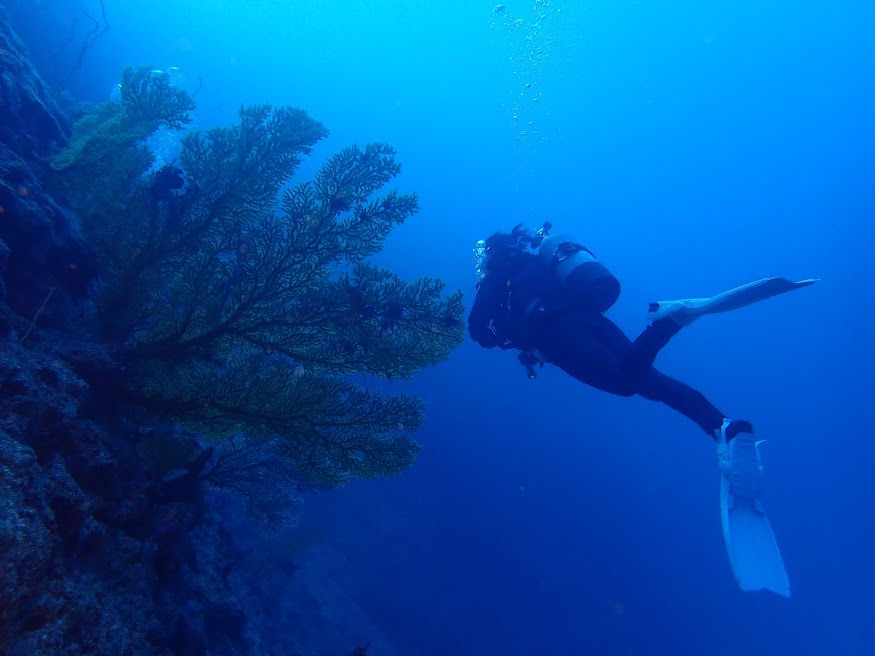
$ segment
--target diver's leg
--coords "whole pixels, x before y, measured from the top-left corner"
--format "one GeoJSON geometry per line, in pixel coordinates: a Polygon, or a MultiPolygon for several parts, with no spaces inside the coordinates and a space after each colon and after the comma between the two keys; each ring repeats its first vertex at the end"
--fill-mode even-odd
{"type": "Polygon", "coordinates": [[[577,316],[556,321],[544,335],[543,345],[538,350],[547,360],[578,380],[592,387],[620,396],[631,396],[637,393],[645,398],[665,404],[697,423],[712,438],[719,434],[725,415],[715,407],[698,391],[655,370],[652,365],[658,353],[682,327],[670,319],[657,319],[632,343],[613,322],[601,315],[577,316]]]}
{"type": "Polygon", "coordinates": [[[623,363],[623,367],[627,376],[634,381],[640,381],[653,366],[655,360],[661,349],[667,345],[671,338],[681,330],[682,326],[668,317],[656,320],[649,324],[633,343],[623,363]]]}
{"type": "Polygon", "coordinates": [[[558,317],[542,332],[537,349],[540,356],[578,380],[592,387],[621,396],[633,396],[636,392],[635,385],[631,384],[623,366],[626,357],[632,346],[631,342],[618,327],[600,314],[580,314],[558,317]]]}
{"type": "Polygon", "coordinates": [[[586,332],[590,338],[621,360],[621,365],[628,375],[643,376],[652,365],[659,352],[682,327],[671,319],[660,319],[653,322],[632,342],[615,323],[606,317],[600,314],[588,318],[586,332]]]}
{"type": "Polygon", "coordinates": [[[726,416],[712,404],[702,393],[679,381],[663,374],[655,369],[650,368],[640,382],[638,393],[642,397],[665,404],[695,422],[713,439],[717,439],[726,416]]]}
{"type": "Polygon", "coordinates": [[[578,380],[598,389],[620,396],[631,396],[639,392],[643,379],[651,369],[658,353],[682,327],[670,319],[658,319],[648,326],[633,343],[610,319],[600,314],[588,313],[578,313],[556,319],[544,333],[543,345],[537,349],[547,360],[578,380]]]}

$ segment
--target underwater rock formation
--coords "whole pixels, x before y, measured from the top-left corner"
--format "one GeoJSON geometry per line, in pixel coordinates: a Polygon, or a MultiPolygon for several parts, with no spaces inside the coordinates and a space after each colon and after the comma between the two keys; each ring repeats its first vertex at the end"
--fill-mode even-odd
{"type": "MultiPolygon", "coordinates": [[[[48,167],[48,157],[66,144],[72,132],[71,121],[58,98],[44,83],[27,58],[27,51],[7,22],[4,11],[0,6],[0,147],[0,296],[20,315],[31,318],[51,291],[54,302],[41,314],[44,325],[63,325],[88,296],[89,285],[97,275],[96,261],[91,250],[79,237],[74,215],[45,192],[44,175],[48,167]]],[[[0,323],[0,332],[9,330],[10,317],[6,316],[0,323]]]]}
{"type": "Polygon", "coordinates": [[[461,293],[444,296],[442,282],[427,277],[410,283],[368,262],[391,230],[418,209],[415,196],[381,189],[400,171],[392,149],[384,144],[347,148],[328,160],[314,179],[287,190],[277,213],[278,192],[326,129],[298,109],[244,108],[239,125],[186,136],[179,166],[155,170],[143,141],[159,124],[178,129],[187,123],[192,100],[148,68],[128,69],[120,103],[103,104],[71,126],[70,119],[37,74],[0,10],[0,260],[0,653],[9,656],[101,654],[310,654],[326,633],[335,653],[365,653],[374,631],[345,631],[336,611],[318,599],[319,575],[302,576],[293,533],[274,540],[253,530],[251,516],[275,529],[296,520],[300,492],[328,489],[348,480],[394,473],[410,465],[420,446],[412,438],[422,419],[422,402],[413,396],[384,394],[349,380],[351,373],[385,379],[404,378],[445,358],[462,337],[461,293]]]}

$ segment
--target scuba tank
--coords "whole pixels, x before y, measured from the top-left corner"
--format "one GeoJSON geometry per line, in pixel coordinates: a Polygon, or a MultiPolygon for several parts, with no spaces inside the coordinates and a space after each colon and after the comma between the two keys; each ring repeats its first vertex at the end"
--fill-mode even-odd
{"type": "Polygon", "coordinates": [[[561,285],[573,301],[580,306],[594,309],[601,313],[607,311],[618,299],[620,292],[620,283],[610,272],[587,248],[575,242],[570,236],[558,234],[546,236],[541,243],[538,250],[538,257],[561,285]]]}

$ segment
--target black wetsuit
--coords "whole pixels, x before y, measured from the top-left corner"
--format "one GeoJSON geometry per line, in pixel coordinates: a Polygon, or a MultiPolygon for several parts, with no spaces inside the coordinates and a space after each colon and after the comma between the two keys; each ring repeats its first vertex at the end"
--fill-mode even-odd
{"type": "Polygon", "coordinates": [[[685,384],[659,372],[652,366],[657,354],[680,329],[678,324],[667,318],[653,321],[633,343],[614,323],[599,312],[573,306],[562,294],[557,282],[536,257],[527,252],[521,252],[489,270],[478,286],[477,293],[469,318],[469,331],[473,339],[486,348],[518,349],[524,352],[536,352],[541,359],[557,366],[575,378],[595,388],[620,396],[639,395],[650,400],[661,402],[688,417],[713,437],[726,417],[699,392],[685,384]]]}

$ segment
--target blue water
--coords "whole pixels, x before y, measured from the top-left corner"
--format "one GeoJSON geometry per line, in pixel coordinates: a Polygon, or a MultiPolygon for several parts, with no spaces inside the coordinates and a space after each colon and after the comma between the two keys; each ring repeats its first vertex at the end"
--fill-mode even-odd
{"type": "MultiPolygon", "coordinates": [[[[398,186],[419,193],[422,211],[394,233],[379,260],[408,278],[433,274],[473,294],[473,243],[500,228],[548,221],[586,243],[623,283],[623,296],[608,315],[632,336],[642,329],[648,300],[709,294],[767,275],[823,278],[819,285],[730,315],[708,318],[683,331],[660,356],[658,367],[698,388],[729,414],[751,419],[765,439],[766,503],[791,577],[792,599],[737,590],[725,555],[717,505],[718,476],[713,445],[686,418],[639,398],[615,398],[585,387],[553,368],[529,382],[512,354],[483,350],[468,340],[447,362],[421,373],[410,387],[428,401],[428,417],[419,437],[426,447],[414,469],[394,479],[363,483],[309,501],[304,522],[320,525],[327,534],[312,562],[366,614],[376,634],[370,654],[442,655],[621,654],[875,654],[875,534],[873,337],[875,180],[875,5],[862,1],[759,2],[515,1],[496,15],[493,2],[478,0],[302,0],[105,0],[111,27],[65,84],[75,95],[96,100],[108,97],[125,63],[179,67],[191,92],[199,85],[197,126],[232,122],[240,104],[263,102],[301,106],[332,130],[301,174],[344,145],[379,140],[394,144],[405,167],[398,186]]],[[[7,2],[46,77],[60,83],[76,50],[53,54],[83,10],[81,1],[7,2]]]]}

